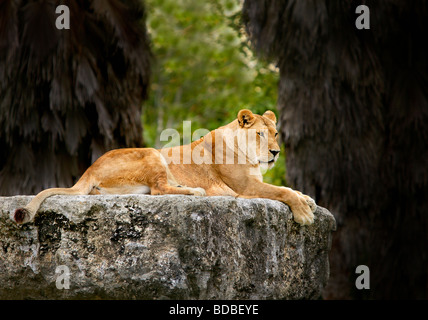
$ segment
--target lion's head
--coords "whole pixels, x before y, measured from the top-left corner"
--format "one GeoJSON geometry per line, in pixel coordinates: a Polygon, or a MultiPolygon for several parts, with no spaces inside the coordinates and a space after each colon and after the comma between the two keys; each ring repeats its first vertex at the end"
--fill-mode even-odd
{"type": "Polygon", "coordinates": [[[275,114],[269,110],[262,115],[253,114],[250,110],[244,109],[239,111],[237,117],[237,121],[239,125],[239,131],[244,131],[247,138],[247,158],[253,163],[259,163],[261,166],[269,169],[273,167],[279,156],[280,148],[277,140],[278,138],[278,132],[276,128],[276,124],[277,120],[275,114]]]}
{"type": "Polygon", "coordinates": [[[254,114],[249,110],[243,109],[239,111],[236,119],[232,122],[209,133],[199,140],[194,143],[193,149],[188,148],[192,153],[193,162],[198,164],[203,163],[230,164],[243,164],[260,165],[260,169],[269,169],[273,167],[279,156],[280,148],[278,142],[278,133],[276,129],[276,116],[272,111],[268,110],[262,115],[254,114]],[[205,153],[204,149],[210,151],[205,153]]]}

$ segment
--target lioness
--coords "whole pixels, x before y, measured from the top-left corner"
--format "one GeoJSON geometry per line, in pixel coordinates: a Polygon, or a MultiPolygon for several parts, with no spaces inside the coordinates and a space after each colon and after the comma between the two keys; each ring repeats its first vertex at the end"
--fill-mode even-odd
{"type": "Polygon", "coordinates": [[[210,132],[200,139],[190,144],[157,150],[152,148],[128,148],[109,151],[92,164],[72,188],[55,188],[47,189],[37,194],[26,207],[17,209],[14,214],[14,220],[20,224],[32,221],[43,200],[53,195],[119,194],[149,194],[153,195],[176,194],[203,196],[230,196],[246,198],[265,198],[282,201],[290,207],[296,222],[302,225],[312,224],[314,217],[313,213],[316,209],[316,204],[310,197],[289,188],[271,185],[263,182],[261,168],[272,168],[277,159],[280,149],[277,141],[276,116],[272,111],[267,111],[261,116],[253,113],[249,110],[244,109],[239,111],[236,119],[227,125],[210,132]]]}

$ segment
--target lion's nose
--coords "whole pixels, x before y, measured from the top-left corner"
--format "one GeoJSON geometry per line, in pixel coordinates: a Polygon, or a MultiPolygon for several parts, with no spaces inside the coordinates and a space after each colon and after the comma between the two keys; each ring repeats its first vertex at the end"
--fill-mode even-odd
{"type": "Polygon", "coordinates": [[[273,155],[274,157],[281,151],[277,150],[270,150],[270,151],[273,155]]]}

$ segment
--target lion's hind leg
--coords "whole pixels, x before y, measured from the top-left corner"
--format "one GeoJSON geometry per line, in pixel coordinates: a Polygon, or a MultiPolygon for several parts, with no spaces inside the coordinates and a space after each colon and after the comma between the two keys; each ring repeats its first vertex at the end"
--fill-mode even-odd
{"type": "Polygon", "coordinates": [[[151,194],[153,195],[176,194],[191,195],[200,196],[205,196],[206,194],[205,190],[202,188],[193,188],[185,186],[179,185],[171,185],[168,181],[167,179],[159,179],[161,180],[157,181],[156,185],[151,187],[151,194]]]}
{"type": "Polygon", "coordinates": [[[150,192],[152,195],[175,194],[202,196],[206,195],[205,189],[197,187],[198,188],[192,188],[178,183],[168,167],[168,165],[162,155],[160,153],[158,154],[160,161],[156,166],[158,174],[155,181],[150,185],[150,192]]]}

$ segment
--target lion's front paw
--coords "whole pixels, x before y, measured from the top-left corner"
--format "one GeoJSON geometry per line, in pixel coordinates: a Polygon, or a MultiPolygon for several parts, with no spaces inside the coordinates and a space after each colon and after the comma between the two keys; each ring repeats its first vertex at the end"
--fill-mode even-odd
{"type": "Polygon", "coordinates": [[[313,212],[316,210],[316,206],[315,202],[311,198],[307,196],[299,195],[296,204],[290,206],[292,212],[294,217],[294,220],[298,223],[302,225],[310,225],[312,224],[314,220],[314,216],[313,212]]]}
{"type": "Polygon", "coordinates": [[[314,213],[316,211],[317,207],[317,205],[315,201],[310,197],[306,195],[304,195],[306,202],[309,206],[310,207],[312,212],[314,213]]]}
{"type": "Polygon", "coordinates": [[[196,196],[205,196],[206,194],[206,193],[205,189],[201,188],[197,187],[199,188],[192,188],[191,191],[192,189],[192,194],[196,196]]]}
{"type": "Polygon", "coordinates": [[[307,204],[308,204],[314,214],[315,210],[316,212],[317,206],[317,205],[315,201],[309,196],[302,193],[298,191],[295,191],[296,193],[304,198],[305,198],[307,204]]]}

